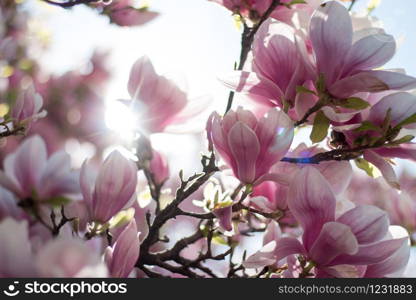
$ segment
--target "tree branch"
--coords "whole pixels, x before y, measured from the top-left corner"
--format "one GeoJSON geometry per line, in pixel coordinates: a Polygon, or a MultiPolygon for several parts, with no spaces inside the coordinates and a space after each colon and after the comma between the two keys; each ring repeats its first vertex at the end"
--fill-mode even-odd
{"type": "Polygon", "coordinates": [[[88,4],[95,3],[100,1],[102,0],[70,0],[63,2],[58,2],[50,0],[41,0],[51,5],[58,6],[64,8],[70,8],[77,5],[84,4],[88,4]]]}
{"type": "Polygon", "coordinates": [[[325,152],[319,153],[311,157],[302,158],[286,157],[282,158],[281,161],[290,163],[309,164],[318,164],[324,161],[345,161],[354,159],[360,157],[363,153],[364,150],[372,149],[384,146],[389,146],[389,143],[380,145],[380,144],[360,146],[359,147],[343,149],[337,149],[325,152]]]}

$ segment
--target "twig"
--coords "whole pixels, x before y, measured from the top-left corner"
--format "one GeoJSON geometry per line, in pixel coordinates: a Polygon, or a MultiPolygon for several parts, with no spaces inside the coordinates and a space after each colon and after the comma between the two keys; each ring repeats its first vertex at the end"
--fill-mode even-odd
{"type": "Polygon", "coordinates": [[[64,8],[69,8],[77,5],[84,4],[89,4],[101,1],[102,0],[69,0],[65,2],[58,2],[50,0],[41,0],[51,5],[58,6],[64,8]]]}
{"type": "Polygon", "coordinates": [[[348,9],[350,12],[356,3],[356,0],[351,0],[351,2],[348,8],[348,9]]]}
{"type": "Polygon", "coordinates": [[[2,124],[0,125],[6,128],[6,131],[2,132],[0,132],[0,138],[8,137],[11,136],[20,134],[24,132],[25,128],[26,127],[20,126],[13,129],[9,129],[6,124],[2,124]]]}
{"type": "Polygon", "coordinates": [[[169,220],[175,218],[183,212],[179,209],[179,205],[186,199],[200,188],[213,174],[219,170],[215,164],[215,157],[213,153],[212,153],[210,158],[203,157],[202,161],[203,167],[203,174],[195,175],[184,181],[181,177],[181,185],[177,191],[175,199],[164,209],[158,214],[156,216],[152,224],[149,229],[149,233],[147,237],[143,242],[141,246],[141,253],[147,253],[151,245],[158,241],[159,237],[159,231],[162,226],[169,220]],[[189,184],[192,182],[191,186],[189,184]]]}
{"type": "Polygon", "coordinates": [[[325,152],[319,153],[311,157],[302,158],[286,157],[282,158],[281,161],[290,163],[309,164],[318,164],[324,161],[345,161],[354,159],[359,157],[363,154],[363,150],[372,149],[384,146],[388,146],[390,144],[386,144],[378,144],[361,146],[353,148],[341,149],[337,149],[325,152]]]}

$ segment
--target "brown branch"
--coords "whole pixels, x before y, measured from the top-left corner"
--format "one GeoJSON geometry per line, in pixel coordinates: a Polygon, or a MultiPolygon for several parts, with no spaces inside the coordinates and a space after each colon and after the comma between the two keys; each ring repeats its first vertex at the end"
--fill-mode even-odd
{"type": "Polygon", "coordinates": [[[8,137],[11,136],[20,134],[24,132],[25,128],[26,127],[20,126],[13,129],[9,129],[6,124],[2,124],[0,125],[6,128],[6,131],[2,132],[0,132],[0,138],[8,137]]]}
{"type": "MultiPolygon", "coordinates": [[[[52,228],[50,229],[54,237],[58,236],[62,227],[69,222],[70,222],[76,219],[74,218],[67,218],[65,214],[64,206],[62,204],[61,209],[61,219],[59,223],[56,223],[56,216],[54,211],[52,208],[50,216],[52,224],[52,228]]],[[[108,243],[111,244],[111,242],[108,243]]]]}
{"type": "Polygon", "coordinates": [[[361,156],[364,150],[372,149],[384,146],[388,146],[388,144],[377,144],[373,145],[368,145],[356,147],[355,148],[337,149],[325,152],[319,153],[311,157],[301,158],[285,157],[280,160],[283,162],[293,163],[308,164],[318,164],[324,161],[345,161],[355,159],[361,156]]]}
{"type": "Polygon", "coordinates": [[[315,105],[310,108],[301,119],[295,122],[294,125],[296,127],[301,125],[308,121],[308,118],[314,113],[320,110],[324,105],[320,102],[318,101],[315,105]]]}
{"type": "Polygon", "coordinates": [[[143,242],[141,246],[141,253],[147,253],[151,245],[158,241],[159,237],[159,231],[162,226],[169,220],[175,218],[181,214],[181,210],[179,209],[179,205],[186,199],[200,188],[213,174],[219,170],[215,164],[215,157],[212,153],[210,158],[204,157],[202,161],[203,165],[203,173],[201,174],[195,175],[184,181],[181,177],[181,185],[177,191],[175,199],[164,209],[158,214],[156,216],[152,224],[149,229],[149,233],[147,237],[143,242]]]}
{"type": "Polygon", "coordinates": [[[351,2],[348,8],[349,11],[351,11],[356,3],[356,0],[351,0],[351,2]]]}
{"type": "Polygon", "coordinates": [[[64,8],[69,8],[73,7],[77,5],[84,4],[89,4],[99,2],[102,0],[70,0],[63,2],[58,2],[50,0],[41,0],[51,5],[58,6],[64,8]]]}

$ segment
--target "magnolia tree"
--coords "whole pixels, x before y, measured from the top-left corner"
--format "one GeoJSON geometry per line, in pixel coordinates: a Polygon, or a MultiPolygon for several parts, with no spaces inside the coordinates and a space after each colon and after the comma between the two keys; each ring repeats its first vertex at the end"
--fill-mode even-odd
{"type": "MultiPolygon", "coordinates": [[[[266,277],[382,277],[401,276],[407,266],[416,227],[415,181],[408,172],[397,176],[393,167],[395,158],[416,160],[416,151],[409,131],[416,123],[416,79],[401,71],[380,68],[394,56],[396,40],[384,31],[374,17],[349,13],[354,3],[312,0],[212,0],[230,11],[242,30],[241,55],[234,71],[219,80],[231,90],[222,110],[211,112],[201,136],[204,149],[200,168],[190,178],[168,166],[174,159],[152,148],[152,136],[201,117],[206,104],[202,99],[191,100],[186,91],[169,78],[156,72],[149,57],[141,57],[132,66],[127,88],[131,99],[120,101],[136,115],[138,124],[130,157],[115,150],[101,161],[101,154],[83,163],[80,169],[72,169],[70,155],[64,151],[64,141],[70,137],[93,142],[98,150],[109,145],[104,128],[96,140],[90,138],[101,125],[101,89],[109,77],[103,63],[105,54],[97,54],[92,58],[93,70],[90,74],[71,72],[40,81],[40,67],[27,53],[25,14],[14,1],[1,1],[0,62],[3,67],[2,102],[1,136],[3,161],[0,173],[0,275],[4,277],[266,277]],[[65,114],[72,108],[77,110],[68,120],[65,114]],[[295,136],[309,129],[310,136],[295,136]],[[376,173],[382,174],[379,179],[371,178],[376,173]]],[[[86,4],[118,26],[137,26],[152,20],[157,14],[128,0],[101,1],[93,0],[43,0],[49,4],[65,8],[86,4]]]]}

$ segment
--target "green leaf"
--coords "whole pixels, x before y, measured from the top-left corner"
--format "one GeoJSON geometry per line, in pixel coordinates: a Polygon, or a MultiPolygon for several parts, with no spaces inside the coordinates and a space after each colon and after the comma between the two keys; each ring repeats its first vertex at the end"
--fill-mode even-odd
{"type": "Polygon", "coordinates": [[[393,143],[397,145],[404,143],[407,143],[413,140],[415,136],[411,135],[405,135],[407,136],[403,136],[403,137],[396,140],[391,143],[393,143]]]}
{"type": "Polygon", "coordinates": [[[215,243],[221,245],[228,245],[228,243],[226,239],[220,234],[216,232],[213,234],[212,241],[215,243]]]}
{"type": "Polygon", "coordinates": [[[304,0],[293,0],[289,3],[292,5],[297,4],[304,4],[308,3],[304,0]]]}
{"type": "Polygon", "coordinates": [[[55,196],[57,197],[52,197],[47,200],[46,202],[51,205],[53,206],[60,207],[60,206],[68,204],[70,201],[71,200],[67,198],[62,196],[55,196]]]}
{"type": "Polygon", "coordinates": [[[296,86],[296,92],[299,93],[313,94],[316,95],[316,93],[314,91],[310,90],[303,86],[298,86],[300,85],[296,86]]]}
{"type": "Polygon", "coordinates": [[[310,135],[310,138],[313,143],[317,143],[320,142],[326,138],[327,136],[330,123],[329,119],[328,119],[322,111],[319,111],[316,115],[314,120],[313,127],[312,131],[310,135]]]}
{"type": "Polygon", "coordinates": [[[376,131],[381,131],[381,129],[376,125],[369,121],[363,121],[360,127],[359,127],[354,130],[358,132],[365,131],[369,131],[367,130],[376,131]]]}
{"type": "Polygon", "coordinates": [[[362,158],[358,158],[354,160],[357,167],[365,171],[369,177],[374,177],[374,169],[372,165],[366,160],[362,158]]]}
{"type": "Polygon", "coordinates": [[[292,0],[291,2],[287,3],[282,3],[280,4],[290,9],[292,5],[299,4],[304,4],[308,3],[303,0],[292,0]]]}
{"type": "Polygon", "coordinates": [[[353,97],[349,98],[339,101],[338,105],[345,108],[357,110],[361,110],[369,107],[370,105],[368,102],[360,98],[356,97],[353,97]]]}
{"type": "Polygon", "coordinates": [[[401,127],[414,123],[416,123],[416,114],[414,114],[402,121],[397,125],[394,127],[401,127]]]}

